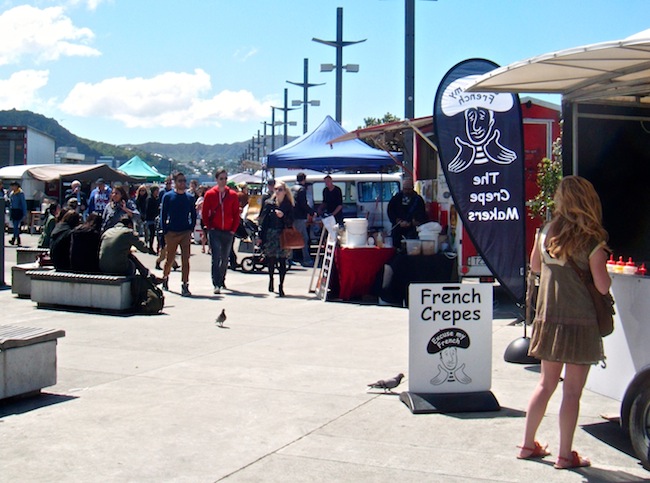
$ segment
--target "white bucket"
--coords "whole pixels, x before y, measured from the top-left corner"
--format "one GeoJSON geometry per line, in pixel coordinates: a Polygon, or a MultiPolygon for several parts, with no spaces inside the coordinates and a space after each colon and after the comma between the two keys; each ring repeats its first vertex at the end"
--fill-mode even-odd
{"type": "Polygon", "coordinates": [[[353,247],[366,246],[368,237],[368,220],[364,218],[346,218],[344,221],[347,239],[345,245],[353,247]]]}
{"type": "Polygon", "coordinates": [[[437,240],[422,240],[421,238],[421,250],[423,255],[432,255],[436,254],[438,249],[437,244],[437,240]]]}

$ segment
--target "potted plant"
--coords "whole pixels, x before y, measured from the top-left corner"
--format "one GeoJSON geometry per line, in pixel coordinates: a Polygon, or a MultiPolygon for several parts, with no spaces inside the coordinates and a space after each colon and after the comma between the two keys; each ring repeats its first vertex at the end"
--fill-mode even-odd
{"type": "Polygon", "coordinates": [[[561,139],[559,138],[553,143],[553,154],[551,159],[545,157],[538,163],[537,184],[539,188],[539,193],[533,198],[527,201],[527,205],[530,210],[530,215],[533,219],[538,217],[545,221],[551,220],[554,204],[553,198],[558,185],[562,177],[562,154],[561,139]]]}

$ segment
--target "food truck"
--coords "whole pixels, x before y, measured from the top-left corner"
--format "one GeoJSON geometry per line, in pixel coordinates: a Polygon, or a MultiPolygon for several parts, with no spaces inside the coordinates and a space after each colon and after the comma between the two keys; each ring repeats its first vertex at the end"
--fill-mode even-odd
{"type": "MultiPolygon", "coordinates": [[[[468,90],[491,92],[537,92],[562,94],[563,136],[563,170],[565,175],[572,174],[583,176],[592,182],[601,199],[603,207],[603,223],[609,234],[609,245],[618,259],[631,262],[629,266],[650,265],[650,200],[648,185],[650,170],[650,29],[620,41],[606,42],[545,54],[496,69],[478,78],[468,90]]],[[[611,291],[615,299],[614,333],[603,339],[606,361],[591,369],[586,388],[620,401],[620,424],[628,433],[635,452],[646,469],[650,468],[650,278],[641,270],[636,274],[613,273],[611,291]]]]}

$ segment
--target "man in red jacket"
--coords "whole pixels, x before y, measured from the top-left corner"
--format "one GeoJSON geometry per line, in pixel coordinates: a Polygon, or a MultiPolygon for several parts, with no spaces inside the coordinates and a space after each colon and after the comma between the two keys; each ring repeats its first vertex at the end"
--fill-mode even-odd
{"type": "Polygon", "coordinates": [[[234,235],[240,223],[239,205],[237,193],[227,187],[227,173],[225,169],[219,168],[214,175],[218,184],[206,192],[202,209],[202,220],[207,230],[212,256],[212,281],[215,294],[219,294],[224,287],[225,274],[227,269],[230,251],[233,243],[234,235]]]}

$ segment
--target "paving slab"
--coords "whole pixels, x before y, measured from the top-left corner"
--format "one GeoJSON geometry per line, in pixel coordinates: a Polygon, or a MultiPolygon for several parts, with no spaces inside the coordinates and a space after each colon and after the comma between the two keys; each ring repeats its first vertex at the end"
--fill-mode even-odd
{"type": "MultiPolygon", "coordinates": [[[[312,271],[296,268],[287,275],[285,299],[267,292],[267,274],[228,273],[225,293],[212,295],[209,257],[193,246],[190,299],[180,297],[180,272],[173,272],[163,316],[112,316],[36,308],[32,301],[17,298],[8,290],[0,291],[0,303],[7,321],[37,327],[65,329],[66,335],[58,344],[58,383],[36,397],[0,402],[0,481],[120,482],[125,481],[233,482],[292,481],[534,482],[595,482],[650,481],[650,473],[641,467],[620,427],[600,416],[618,412],[618,402],[585,390],[574,446],[592,459],[594,467],[572,471],[554,470],[553,458],[521,462],[514,457],[522,434],[526,404],[539,376],[537,367],[505,363],[502,356],[509,342],[522,335],[523,328],[514,324],[517,310],[505,303],[496,308],[493,324],[492,391],[503,409],[499,412],[413,415],[396,395],[367,390],[367,383],[403,372],[407,376],[398,391],[408,388],[408,311],[401,308],[319,301],[308,290],[312,271]],[[224,307],[229,318],[222,329],[214,320],[224,307]]],[[[538,437],[556,451],[560,388],[551,401],[538,437]]],[[[16,250],[6,246],[5,276],[8,281],[16,250]]],[[[138,255],[150,267],[154,257],[138,255]]]]}

